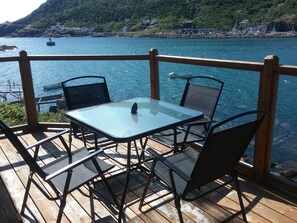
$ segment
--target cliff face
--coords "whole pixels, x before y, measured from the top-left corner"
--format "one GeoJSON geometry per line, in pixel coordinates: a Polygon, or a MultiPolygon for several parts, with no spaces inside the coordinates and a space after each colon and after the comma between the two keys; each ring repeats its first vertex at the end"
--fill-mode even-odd
{"type": "MultiPolygon", "coordinates": [[[[284,22],[290,26],[297,24],[297,4],[296,0],[251,0],[247,1],[241,0],[48,0],[32,13],[24,18],[9,24],[0,24],[0,36],[36,36],[58,34],[56,30],[54,31],[49,28],[58,24],[62,27],[82,27],[93,30],[94,35],[99,33],[137,32],[141,31],[154,32],[175,31],[181,28],[183,24],[189,21],[193,22],[197,28],[214,28],[225,31],[232,29],[235,25],[240,28],[247,26],[254,26],[262,24],[268,24],[274,21],[280,22],[284,22]]],[[[83,35],[73,29],[61,35],[83,35]]]]}

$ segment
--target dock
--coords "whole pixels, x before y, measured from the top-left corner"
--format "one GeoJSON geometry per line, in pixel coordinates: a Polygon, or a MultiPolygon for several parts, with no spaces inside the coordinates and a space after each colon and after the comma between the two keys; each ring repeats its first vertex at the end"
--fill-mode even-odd
{"type": "Polygon", "coordinates": [[[62,84],[59,82],[60,83],[56,83],[43,86],[44,91],[52,90],[62,88],[62,84]]]}
{"type": "Polygon", "coordinates": [[[43,96],[35,98],[36,105],[38,109],[39,113],[41,110],[40,106],[42,105],[49,104],[55,104],[58,108],[58,101],[62,99],[63,98],[63,94],[57,94],[53,95],[43,96]]]}
{"type": "Polygon", "coordinates": [[[18,84],[13,81],[7,80],[5,84],[1,84],[0,87],[0,98],[1,98],[6,102],[14,101],[19,101],[21,100],[23,91],[22,90],[22,86],[19,84],[18,84]]]}

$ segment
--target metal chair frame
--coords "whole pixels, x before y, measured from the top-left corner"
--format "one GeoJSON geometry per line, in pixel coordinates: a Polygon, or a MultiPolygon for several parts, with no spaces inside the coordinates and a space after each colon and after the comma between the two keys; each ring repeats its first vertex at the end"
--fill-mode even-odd
{"type": "Polygon", "coordinates": [[[88,185],[90,193],[90,200],[93,197],[92,192],[97,191],[94,186],[92,188],[91,186],[97,178],[101,177],[102,181],[109,192],[114,203],[118,207],[119,203],[107,181],[104,175],[104,173],[115,167],[98,158],[98,155],[103,155],[103,150],[100,149],[91,153],[84,147],[73,152],[71,152],[71,136],[69,135],[70,146],[68,146],[63,137],[64,134],[69,133],[69,130],[65,130],[52,136],[39,141],[27,147],[24,146],[10,128],[0,119],[0,129],[22,157],[30,169],[22,206],[21,209],[21,214],[24,215],[31,184],[32,183],[38,188],[47,199],[52,200],[60,200],[60,206],[56,222],[61,221],[64,208],[66,204],[66,199],[68,194],[77,189],[83,185],[88,185]],[[67,153],[67,155],[60,157],[49,163],[41,166],[37,163],[39,150],[41,146],[57,138],[59,138],[67,153]],[[48,192],[44,185],[40,184],[40,180],[49,186],[57,194],[54,196],[48,192]],[[33,157],[29,152],[30,149],[34,152],[33,157]],[[35,180],[36,176],[39,180],[35,180]]]}
{"type": "Polygon", "coordinates": [[[147,164],[150,168],[149,176],[140,202],[139,209],[143,206],[144,202],[151,179],[155,177],[163,183],[173,192],[175,205],[178,212],[180,222],[183,222],[180,200],[193,201],[226,185],[234,182],[235,187],[238,195],[239,203],[241,210],[227,218],[224,222],[229,221],[242,213],[243,220],[247,222],[246,215],[242,199],[237,175],[238,175],[237,167],[240,160],[248,146],[253,138],[265,115],[265,111],[250,111],[242,113],[229,118],[216,124],[211,127],[200,153],[190,148],[184,150],[167,157],[164,157],[151,148],[148,148],[148,152],[154,156],[153,162],[147,164]],[[228,181],[208,191],[197,196],[190,195],[195,189],[199,189],[203,186],[229,175],[231,177],[228,181]],[[246,120],[248,117],[253,119],[246,120]]]}
{"type": "MultiPolygon", "coordinates": [[[[71,110],[110,102],[110,98],[108,89],[105,77],[101,76],[78,76],[61,82],[66,104],[68,110],[71,110]]],[[[79,137],[79,128],[80,130],[82,138],[86,148],[88,140],[87,141],[86,136],[90,133],[81,127],[74,123],[71,123],[71,129],[75,137],[79,137]]],[[[94,138],[95,148],[97,145],[99,140],[102,146],[113,144],[109,140],[95,133],[91,133],[94,134],[94,138]]]]}
{"type": "Polygon", "coordinates": [[[214,78],[205,76],[195,76],[187,79],[187,82],[180,102],[180,106],[181,106],[204,112],[204,118],[196,122],[189,123],[186,125],[177,127],[176,129],[170,130],[165,131],[158,134],[153,135],[152,138],[165,144],[174,145],[176,148],[178,143],[183,149],[186,143],[200,142],[204,141],[208,131],[213,121],[214,114],[224,85],[224,82],[214,78]]]}

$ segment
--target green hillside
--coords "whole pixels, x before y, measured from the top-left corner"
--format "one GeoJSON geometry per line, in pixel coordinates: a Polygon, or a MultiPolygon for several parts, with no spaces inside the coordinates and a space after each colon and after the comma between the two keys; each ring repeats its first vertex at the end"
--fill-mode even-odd
{"type": "MultiPolygon", "coordinates": [[[[250,26],[262,24],[267,24],[274,21],[282,21],[292,25],[297,24],[297,0],[272,0],[268,1],[264,0],[48,0],[30,15],[13,23],[0,25],[0,36],[12,35],[19,36],[31,36],[52,35],[53,33],[48,28],[58,23],[68,27],[84,27],[91,28],[94,32],[103,33],[117,33],[121,32],[124,26],[130,32],[139,32],[145,30],[152,33],[161,31],[166,32],[175,31],[180,28],[186,21],[192,21],[197,27],[206,28],[215,28],[225,31],[232,29],[233,26],[243,20],[248,20],[250,26]],[[158,22],[151,24],[140,23],[143,20],[152,21],[153,19],[158,22]]],[[[69,35],[76,35],[75,31],[69,31],[69,35]]]]}

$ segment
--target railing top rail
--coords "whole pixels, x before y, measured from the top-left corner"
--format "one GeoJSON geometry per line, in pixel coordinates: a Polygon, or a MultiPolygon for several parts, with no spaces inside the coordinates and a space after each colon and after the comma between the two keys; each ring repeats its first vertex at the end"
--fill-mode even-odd
{"type": "MultiPolygon", "coordinates": [[[[186,57],[182,56],[160,55],[155,55],[156,59],[161,62],[178,63],[194,65],[207,66],[218,67],[223,68],[244,70],[251,71],[256,71],[261,72],[265,63],[259,62],[242,61],[232,60],[227,60],[206,58],[186,57]]],[[[149,55],[84,55],[77,54],[79,55],[32,55],[28,56],[29,60],[34,61],[46,61],[79,60],[149,60],[149,55]]],[[[280,74],[293,76],[297,76],[297,66],[287,65],[282,65],[274,67],[277,74],[280,74]]],[[[21,58],[18,56],[11,57],[0,57],[0,62],[18,62],[21,58]]]]}
{"type": "Polygon", "coordinates": [[[32,61],[42,61],[47,60],[51,61],[56,60],[149,60],[149,56],[147,55],[33,55],[27,57],[32,61]]]}
{"type": "Polygon", "coordinates": [[[205,58],[187,57],[179,56],[158,55],[156,57],[158,61],[174,63],[179,63],[195,65],[208,66],[219,67],[223,68],[236,69],[252,71],[262,71],[264,64],[265,63],[255,62],[244,61],[228,60],[213,59],[205,58]]]}
{"type": "Polygon", "coordinates": [[[15,56],[17,57],[0,57],[0,62],[18,62],[20,58],[21,57],[15,56]]]}
{"type": "Polygon", "coordinates": [[[279,65],[281,66],[276,67],[276,72],[279,74],[281,74],[293,76],[297,76],[297,66],[283,65],[279,65]]]}

